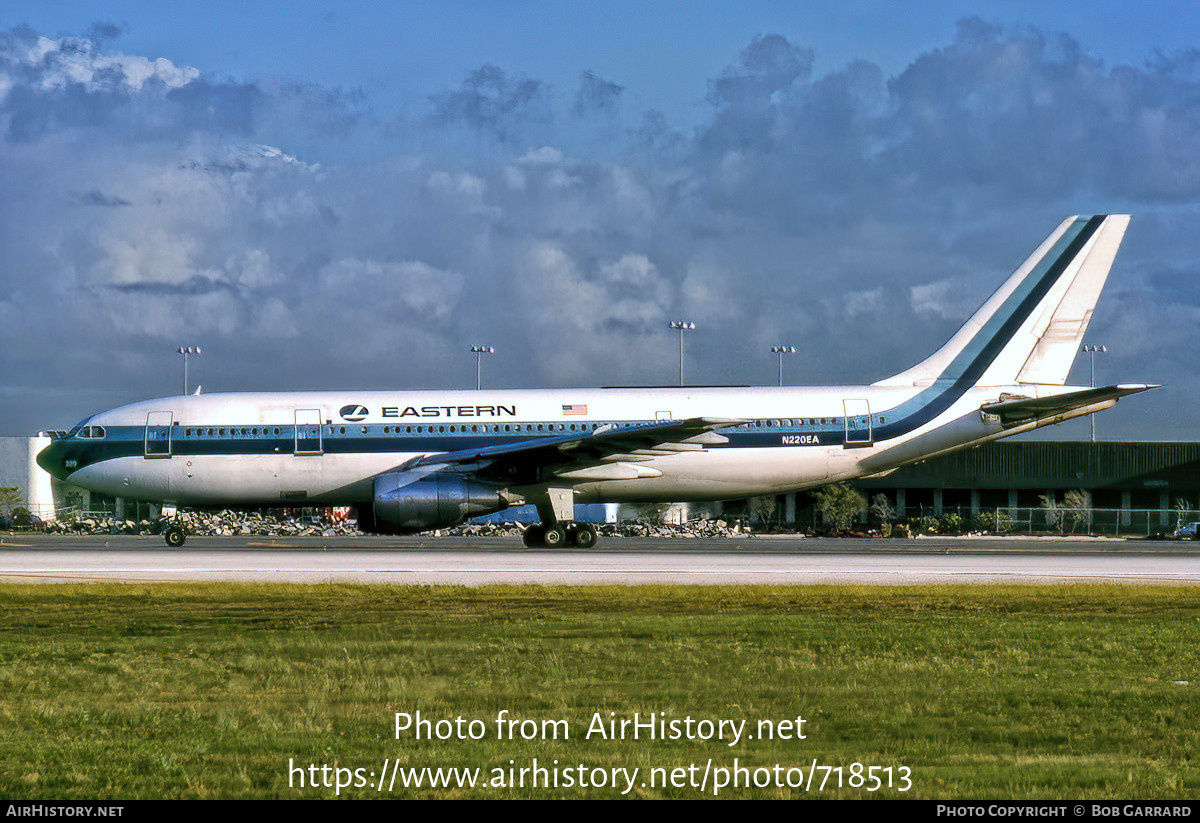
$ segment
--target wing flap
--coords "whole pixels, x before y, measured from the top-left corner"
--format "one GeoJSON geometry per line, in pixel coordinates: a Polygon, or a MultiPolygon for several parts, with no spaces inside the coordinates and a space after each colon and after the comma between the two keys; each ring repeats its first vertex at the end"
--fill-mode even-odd
{"type": "MultiPolygon", "coordinates": [[[[592,467],[645,462],[659,457],[705,449],[707,438],[722,428],[743,424],[745,420],[716,418],[691,418],[683,420],[661,421],[625,426],[610,425],[590,431],[543,437],[529,441],[505,444],[492,447],[429,455],[418,459],[410,468],[430,467],[472,475],[482,480],[516,485],[542,481],[550,477],[573,479],[570,475],[592,467]]],[[[633,472],[637,476],[651,476],[650,472],[639,469],[633,472]]],[[[630,468],[617,470],[627,475],[630,468]]]]}

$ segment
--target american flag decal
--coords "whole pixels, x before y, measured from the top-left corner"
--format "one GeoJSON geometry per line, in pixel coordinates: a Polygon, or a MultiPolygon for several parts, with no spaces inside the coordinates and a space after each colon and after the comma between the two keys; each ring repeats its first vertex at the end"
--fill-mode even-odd
{"type": "Polygon", "coordinates": [[[565,415],[583,415],[587,414],[587,408],[586,404],[564,404],[562,407],[562,413],[565,415]]]}

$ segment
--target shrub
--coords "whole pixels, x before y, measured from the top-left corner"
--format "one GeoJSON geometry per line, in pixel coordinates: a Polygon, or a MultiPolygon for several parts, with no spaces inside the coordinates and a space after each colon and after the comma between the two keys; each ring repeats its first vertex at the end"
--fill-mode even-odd
{"type": "Polygon", "coordinates": [[[939,534],[939,519],[931,515],[922,516],[910,521],[911,528],[918,533],[923,534],[939,534]]]}
{"type": "Polygon", "coordinates": [[[839,532],[848,531],[853,523],[867,507],[866,497],[844,482],[824,486],[815,493],[816,507],[831,530],[839,532]]]}
{"type": "Polygon", "coordinates": [[[956,513],[944,513],[938,521],[938,534],[959,534],[963,531],[964,521],[962,517],[956,513]]]}
{"type": "Polygon", "coordinates": [[[981,512],[975,519],[975,528],[980,531],[998,534],[1002,534],[1011,531],[1012,527],[1012,520],[1011,516],[1004,512],[981,512]]]}
{"type": "Polygon", "coordinates": [[[879,493],[872,500],[870,511],[871,517],[882,524],[889,524],[896,518],[896,510],[891,504],[886,495],[879,493]]]}

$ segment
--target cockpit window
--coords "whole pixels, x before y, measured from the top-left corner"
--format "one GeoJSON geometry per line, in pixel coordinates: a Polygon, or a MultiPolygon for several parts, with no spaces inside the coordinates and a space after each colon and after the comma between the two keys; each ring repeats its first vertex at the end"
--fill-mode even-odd
{"type": "Polygon", "coordinates": [[[84,427],[79,431],[77,436],[82,439],[86,438],[91,439],[97,439],[106,437],[106,432],[103,426],[93,426],[84,427]]]}

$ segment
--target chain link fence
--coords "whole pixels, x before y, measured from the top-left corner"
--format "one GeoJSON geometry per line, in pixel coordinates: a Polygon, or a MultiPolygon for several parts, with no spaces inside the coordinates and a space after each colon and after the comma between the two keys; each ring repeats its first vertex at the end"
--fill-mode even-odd
{"type": "MultiPolygon", "coordinates": [[[[1068,507],[1060,503],[1053,507],[990,507],[948,506],[937,508],[927,505],[897,509],[885,522],[891,524],[906,523],[917,532],[946,534],[977,533],[1023,535],[1039,535],[1137,537],[1171,536],[1189,524],[1200,522],[1200,510],[1189,508],[1124,509],[1068,507]]],[[[806,507],[797,511],[796,527],[818,530],[826,526],[819,512],[812,508],[806,507]]],[[[878,527],[881,521],[864,509],[857,523],[862,528],[878,527]]]]}
{"type": "Polygon", "coordinates": [[[1004,527],[1007,533],[1020,534],[1052,533],[1066,535],[1125,536],[1134,537],[1139,536],[1170,535],[1192,523],[1200,521],[1200,512],[1180,509],[1125,509],[1069,508],[1061,505],[1054,507],[1001,507],[994,510],[995,522],[1004,527]]]}
{"type": "Polygon", "coordinates": [[[1005,534],[1043,534],[1129,537],[1171,535],[1191,523],[1200,522],[1200,510],[1185,508],[1126,509],[1070,507],[1060,503],[1052,507],[983,507],[973,510],[969,507],[944,507],[938,515],[931,506],[909,507],[899,517],[911,521],[924,517],[937,519],[949,514],[956,514],[967,529],[1005,534]]]}

